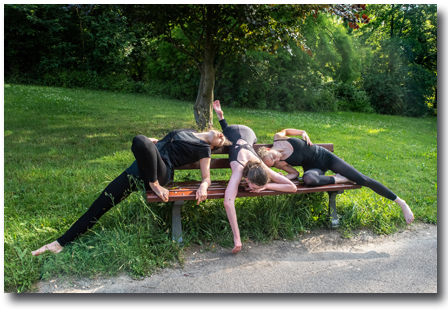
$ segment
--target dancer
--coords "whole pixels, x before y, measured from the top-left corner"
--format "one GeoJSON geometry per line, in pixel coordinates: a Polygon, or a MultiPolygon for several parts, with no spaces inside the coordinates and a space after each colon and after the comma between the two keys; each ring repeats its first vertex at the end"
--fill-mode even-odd
{"type": "Polygon", "coordinates": [[[213,107],[217,115],[224,134],[233,144],[229,148],[229,158],[232,174],[225,192],[224,204],[228,218],[230,224],[233,232],[235,245],[231,252],[238,253],[242,247],[234,202],[238,191],[238,187],[243,177],[244,177],[251,192],[259,192],[265,189],[289,192],[293,193],[297,190],[296,186],[289,180],[270,169],[262,162],[252,147],[257,141],[255,134],[249,127],[242,125],[228,125],[223,116],[223,112],[218,99],[213,103],[213,107]]]}
{"type": "Polygon", "coordinates": [[[62,252],[63,247],[91,228],[106,212],[126,198],[132,192],[138,190],[138,181],[142,181],[145,187],[150,187],[164,202],[168,202],[169,191],[162,187],[172,179],[174,168],[199,161],[202,178],[202,182],[196,194],[198,204],[207,198],[207,190],[211,183],[210,172],[211,148],[231,144],[222,133],[214,130],[207,132],[199,133],[184,129],[172,131],[161,140],[139,135],[134,138],[131,149],[136,159],[133,164],[109,184],[84,215],[79,218],[64,234],[55,241],[40,248],[30,253],[36,256],[48,250],[54,253],[62,252]]]}
{"type": "Polygon", "coordinates": [[[293,179],[299,176],[299,172],[291,166],[302,166],[304,170],[303,181],[307,186],[318,186],[351,182],[370,188],[376,193],[393,201],[400,206],[407,224],[409,224],[414,220],[414,216],[411,210],[404,200],[403,200],[379,182],[361,173],[340,158],[323,147],[317,145],[313,145],[307,133],[303,130],[291,129],[285,129],[275,134],[274,139],[274,143],[272,148],[262,147],[258,149],[258,155],[262,158],[264,163],[269,167],[273,166],[288,173],[286,176],[289,179],[293,179]],[[329,170],[335,172],[336,176],[326,176],[325,172],[329,170]],[[288,137],[288,135],[297,136],[302,136],[304,139],[292,138],[288,137]]]}

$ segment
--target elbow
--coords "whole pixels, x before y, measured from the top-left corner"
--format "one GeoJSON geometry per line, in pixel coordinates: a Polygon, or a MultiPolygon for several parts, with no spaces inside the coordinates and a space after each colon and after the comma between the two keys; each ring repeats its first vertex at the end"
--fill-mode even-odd
{"type": "Polygon", "coordinates": [[[297,190],[297,189],[296,185],[292,184],[289,189],[290,189],[289,192],[294,192],[294,194],[297,190]]]}
{"type": "Polygon", "coordinates": [[[226,210],[233,208],[234,208],[234,199],[227,199],[227,197],[224,201],[224,206],[226,210]]]}

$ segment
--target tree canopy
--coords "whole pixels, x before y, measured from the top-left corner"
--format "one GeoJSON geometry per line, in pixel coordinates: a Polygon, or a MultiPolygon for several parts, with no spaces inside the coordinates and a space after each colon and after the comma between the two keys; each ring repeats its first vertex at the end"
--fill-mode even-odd
{"type": "Polygon", "coordinates": [[[265,107],[288,110],[300,109],[319,110],[332,110],[344,108],[361,111],[372,109],[381,113],[400,114],[417,116],[435,112],[437,107],[437,5],[431,5],[226,5],[35,5],[5,5],[5,77],[7,81],[135,92],[145,92],[183,99],[195,100],[194,113],[198,128],[209,128],[212,124],[211,103],[216,95],[228,105],[265,107]]]}
{"type": "Polygon", "coordinates": [[[275,53],[277,49],[295,43],[310,55],[312,54],[301,31],[307,16],[312,15],[316,16],[321,12],[341,16],[355,28],[359,28],[358,22],[368,23],[368,16],[361,17],[359,13],[365,9],[365,5],[311,5],[297,4],[275,5],[227,5],[193,4],[195,5],[125,5],[121,6],[123,13],[131,24],[144,25],[149,35],[161,38],[192,58],[200,73],[201,77],[197,98],[194,108],[195,118],[199,129],[211,128],[212,124],[212,105],[216,71],[226,56],[245,53],[249,50],[265,51],[275,53]]]}

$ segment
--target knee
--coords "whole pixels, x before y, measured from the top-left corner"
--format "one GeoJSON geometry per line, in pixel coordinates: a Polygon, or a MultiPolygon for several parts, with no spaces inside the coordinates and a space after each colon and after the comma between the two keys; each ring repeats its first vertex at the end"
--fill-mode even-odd
{"type": "Polygon", "coordinates": [[[303,180],[306,185],[311,186],[315,186],[318,182],[317,177],[313,174],[309,174],[305,173],[303,176],[303,180]]]}
{"type": "Polygon", "coordinates": [[[142,135],[138,135],[133,138],[133,139],[131,148],[133,152],[136,151],[146,148],[147,144],[148,144],[149,140],[146,136],[142,135]]]}

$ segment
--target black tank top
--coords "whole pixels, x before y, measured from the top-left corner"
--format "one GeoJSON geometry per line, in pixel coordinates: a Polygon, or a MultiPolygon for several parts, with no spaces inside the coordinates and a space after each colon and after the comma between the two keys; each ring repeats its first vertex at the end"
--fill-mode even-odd
{"type": "Polygon", "coordinates": [[[206,142],[196,137],[190,129],[177,129],[179,130],[174,130],[169,133],[161,140],[156,143],[156,146],[161,156],[171,168],[186,165],[201,160],[202,158],[211,157],[211,152],[210,145],[206,142]]]}
{"type": "Polygon", "coordinates": [[[279,139],[273,141],[288,141],[292,145],[293,149],[293,153],[289,157],[284,160],[280,160],[287,163],[292,166],[301,166],[306,165],[310,163],[317,158],[317,145],[309,146],[304,140],[296,138],[289,138],[287,139],[279,139]]]}
{"type": "Polygon", "coordinates": [[[252,129],[244,125],[232,125],[228,126],[226,121],[223,118],[220,123],[223,130],[223,134],[233,143],[229,148],[229,162],[237,161],[239,163],[244,166],[237,158],[239,153],[243,148],[252,152],[261,163],[261,160],[256,153],[252,146],[257,142],[256,136],[252,129]],[[237,144],[237,141],[241,139],[247,142],[245,144],[237,144]]]}

